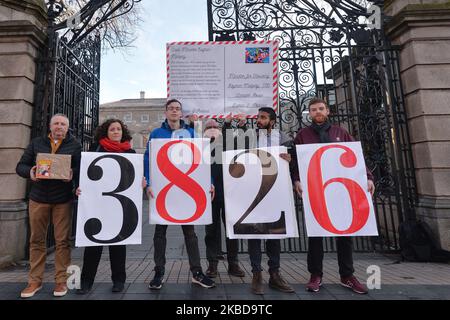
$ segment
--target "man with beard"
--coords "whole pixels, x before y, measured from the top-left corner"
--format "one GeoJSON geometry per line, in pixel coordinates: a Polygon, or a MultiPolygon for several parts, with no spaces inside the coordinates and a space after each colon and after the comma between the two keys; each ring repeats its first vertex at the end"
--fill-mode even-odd
{"type": "MultiPolygon", "coordinates": [[[[258,110],[256,137],[256,147],[287,146],[292,143],[292,139],[282,132],[274,128],[276,121],[276,113],[271,107],[263,107],[258,110]]],[[[269,259],[268,261],[270,278],[269,279],[269,286],[278,291],[291,293],[295,290],[280,276],[280,261],[281,243],[279,239],[266,239],[265,242],[267,255],[269,259]]],[[[261,243],[261,239],[248,239],[248,248],[253,276],[251,289],[252,293],[259,295],[264,295],[264,290],[262,276],[262,269],[261,262],[262,258],[261,243]]],[[[290,163],[292,155],[284,153],[279,156],[290,163]]],[[[254,141],[255,139],[250,139],[254,141]]]]}
{"type": "MultiPolygon", "coordinates": [[[[298,133],[294,141],[295,144],[307,144],[337,142],[350,142],[355,140],[345,129],[330,123],[328,117],[330,111],[327,104],[323,99],[313,98],[309,103],[309,114],[312,120],[311,126],[301,129],[298,133]]],[[[342,285],[359,294],[364,294],[368,292],[366,287],[358,281],[354,274],[352,251],[352,237],[336,237],[339,271],[342,285]]],[[[306,288],[308,292],[318,292],[322,284],[323,268],[323,237],[309,237],[308,242],[308,255],[307,257],[308,271],[312,274],[306,288]]],[[[296,193],[301,197],[302,191],[297,165],[294,163],[292,176],[296,193]]],[[[375,189],[371,172],[367,169],[368,183],[368,191],[373,195],[375,189]]]]}

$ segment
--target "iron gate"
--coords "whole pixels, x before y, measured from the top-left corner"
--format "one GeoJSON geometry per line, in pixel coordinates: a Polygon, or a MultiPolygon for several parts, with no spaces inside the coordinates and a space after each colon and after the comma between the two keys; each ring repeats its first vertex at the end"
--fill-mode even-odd
{"type": "MultiPolygon", "coordinates": [[[[362,6],[353,1],[319,0],[208,0],[209,41],[279,40],[279,128],[293,136],[298,130],[310,124],[307,106],[310,99],[315,96],[326,99],[330,106],[332,121],[344,127],[358,140],[362,143],[367,165],[374,174],[376,190],[374,201],[378,227],[380,233],[378,237],[354,237],[354,251],[395,251],[399,249],[398,226],[405,218],[413,218],[416,198],[416,187],[399,69],[398,50],[390,44],[383,31],[383,24],[386,19],[381,8],[379,17],[380,28],[368,28],[366,17],[371,15],[366,6],[362,6]]],[[[307,240],[300,200],[296,199],[297,216],[300,234],[299,238],[283,240],[283,252],[306,252],[307,240]]],[[[335,251],[336,246],[333,237],[325,241],[324,251],[335,251]]],[[[366,5],[375,4],[382,5],[383,1],[367,1],[366,5]]]]}
{"type": "MultiPolygon", "coordinates": [[[[101,47],[101,38],[97,35],[87,35],[82,41],[70,42],[75,38],[60,35],[55,24],[55,19],[61,12],[59,8],[54,1],[49,1],[48,8],[48,16],[49,20],[47,45],[40,53],[40,57],[37,66],[37,72],[32,134],[32,138],[47,134],[51,116],[58,113],[65,114],[69,119],[69,132],[79,140],[84,150],[88,149],[93,140],[94,130],[98,124],[99,110],[100,67],[101,47]]],[[[50,224],[47,236],[47,247],[52,249],[55,243],[52,223],[50,224]]],[[[75,219],[73,219],[72,235],[75,231],[75,219]]],[[[75,215],[77,206],[74,202],[74,209],[75,215]]]]}
{"type": "MultiPolygon", "coordinates": [[[[47,8],[48,23],[47,32],[48,37],[47,44],[39,54],[39,59],[37,63],[33,118],[32,137],[44,135],[48,132],[49,123],[51,116],[57,113],[65,114],[69,119],[69,132],[77,138],[83,146],[83,150],[88,150],[93,140],[94,132],[99,120],[99,100],[101,45],[102,40],[98,31],[104,22],[117,18],[130,12],[139,0],[94,0],[86,1],[77,13],[70,16],[65,12],[67,4],[61,0],[45,0],[47,8]]],[[[52,226],[50,226],[47,238],[47,247],[53,247],[54,239],[52,226]]],[[[72,219],[74,223],[72,230],[74,235],[76,219],[72,219]]],[[[76,215],[76,202],[73,209],[76,215]]]]}

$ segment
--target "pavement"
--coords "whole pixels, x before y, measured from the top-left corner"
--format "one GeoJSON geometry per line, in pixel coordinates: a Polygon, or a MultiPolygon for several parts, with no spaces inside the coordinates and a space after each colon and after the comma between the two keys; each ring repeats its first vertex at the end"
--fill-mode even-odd
{"type": "MultiPolygon", "coordinates": [[[[29,300],[167,300],[190,301],[204,300],[235,301],[249,300],[264,301],[287,300],[450,300],[450,263],[424,263],[402,262],[397,254],[365,253],[354,253],[355,276],[363,283],[374,284],[378,274],[379,286],[374,286],[367,295],[358,295],[340,285],[336,253],[326,253],[324,260],[324,272],[323,285],[318,293],[306,292],[305,286],[309,278],[306,263],[306,253],[281,253],[281,275],[295,288],[295,293],[282,293],[269,288],[267,284],[269,276],[267,272],[262,273],[266,285],[265,294],[261,296],[253,295],[250,290],[252,276],[248,253],[239,254],[240,264],[247,274],[242,279],[228,275],[226,259],[219,262],[219,276],[214,279],[217,286],[208,290],[191,283],[191,276],[181,226],[169,226],[167,233],[167,248],[166,281],[162,289],[156,291],[148,289],[148,284],[153,277],[153,238],[154,227],[148,224],[148,210],[144,214],[142,233],[144,242],[140,245],[128,245],[127,250],[127,260],[126,265],[127,279],[125,289],[122,293],[111,293],[112,285],[108,249],[104,249],[92,292],[85,295],[77,295],[73,289],[64,297],[54,298],[52,294],[54,283],[54,253],[50,253],[47,258],[43,289],[29,300]]],[[[0,270],[0,300],[18,300],[21,290],[26,286],[27,280],[28,265],[25,261],[0,270]]],[[[204,226],[196,226],[202,260],[202,266],[205,272],[207,265],[205,257],[204,226]]],[[[82,267],[83,248],[74,248],[72,252],[72,264],[82,267]]],[[[263,254],[263,268],[267,271],[267,257],[263,254]]]]}

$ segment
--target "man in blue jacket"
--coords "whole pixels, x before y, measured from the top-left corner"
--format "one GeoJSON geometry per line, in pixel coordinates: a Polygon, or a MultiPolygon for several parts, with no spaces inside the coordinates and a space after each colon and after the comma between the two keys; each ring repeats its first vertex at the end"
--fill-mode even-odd
{"type": "MultiPolygon", "coordinates": [[[[144,172],[147,182],[147,196],[154,198],[153,192],[150,186],[149,171],[149,148],[151,139],[190,138],[194,138],[194,130],[182,121],[182,103],[175,99],[167,100],[165,107],[166,109],[165,113],[166,119],[162,124],[161,127],[156,129],[151,132],[144,157],[144,172]]],[[[206,288],[210,288],[215,286],[215,282],[203,274],[200,262],[200,256],[197,237],[193,225],[182,225],[186,248],[189,260],[190,268],[193,275],[192,282],[206,288]]],[[[149,289],[161,289],[164,281],[165,266],[166,260],[165,256],[166,246],[166,237],[167,225],[155,225],[154,246],[155,274],[153,279],[149,285],[149,289]]],[[[211,191],[213,193],[213,186],[211,191]]]]}

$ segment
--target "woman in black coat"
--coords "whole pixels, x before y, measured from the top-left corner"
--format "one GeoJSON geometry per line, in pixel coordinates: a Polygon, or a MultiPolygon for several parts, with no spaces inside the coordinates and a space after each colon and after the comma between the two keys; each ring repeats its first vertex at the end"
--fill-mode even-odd
{"type": "MultiPolygon", "coordinates": [[[[130,141],[132,139],[129,131],[122,121],[117,119],[108,119],[96,129],[95,138],[97,144],[92,147],[90,151],[99,152],[137,153],[131,147],[130,141]]],[[[92,288],[103,249],[103,246],[92,246],[90,247],[85,247],[83,261],[83,267],[81,277],[81,288],[77,290],[77,294],[87,294],[92,288]]],[[[123,292],[126,277],[125,265],[126,259],[126,245],[114,245],[109,247],[109,252],[113,283],[112,292],[123,292]]],[[[79,187],[76,192],[78,197],[82,192],[79,187]]],[[[146,184],[143,177],[143,188],[146,184]]]]}

